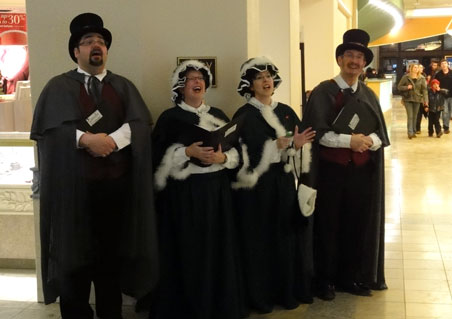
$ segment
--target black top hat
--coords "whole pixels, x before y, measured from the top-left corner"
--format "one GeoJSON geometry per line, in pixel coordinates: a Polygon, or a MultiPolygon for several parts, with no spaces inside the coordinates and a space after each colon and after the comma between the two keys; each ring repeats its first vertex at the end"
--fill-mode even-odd
{"type": "Polygon", "coordinates": [[[69,40],[69,53],[73,61],[77,63],[77,60],[74,54],[74,48],[77,46],[79,41],[82,36],[88,33],[93,32],[101,34],[106,42],[107,48],[109,50],[112,40],[112,36],[109,30],[103,27],[103,21],[101,17],[96,14],[92,13],[82,13],[74,18],[70,24],[70,28],[71,36],[69,40]]]}
{"type": "Polygon", "coordinates": [[[366,66],[372,62],[373,58],[373,54],[371,50],[367,47],[370,39],[369,35],[366,31],[359,29],[350,29],[344,33],[343,38],[343,43],[339,45],[336,49],[336,58],[342,55],[347,50],[356,50],[364,53],[366,61],[366,66]]]}

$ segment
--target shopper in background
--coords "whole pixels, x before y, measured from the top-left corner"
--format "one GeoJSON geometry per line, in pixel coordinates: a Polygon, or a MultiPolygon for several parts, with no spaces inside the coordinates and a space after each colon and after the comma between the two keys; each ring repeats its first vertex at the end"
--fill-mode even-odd
{"type": "Polygon", "coordinates": [[[449,125],[452,114],[452,73],[449,67],[449,62],[445,59],[440,60],[440,70],[436,73],[435,77],[440,83],[440,88],[448,90],[446,97],[444,108],[442,115],[443,124],[443,128],[445,135],[450,133],[449,125]]]}
{"type": "MultiPolygon", "coordinates": [[[[428,114],[425,110],[426,107],[422,101],[420,104],[419,102],[419,109],[416,118],[416,134],[420,134],[421,132],[421,125],[422,117],[423,117],[427,118],[428,114]]],[[[419,63],[418,66],[418,78],[417,76],[418,81],[425,81],[425,84],[427,87],[426,76],[424,72],[423,73],[424,67],[423,65],[419,63]]]]}
{"type": "Polygon", "coordinates": [[[403,76],[400,81],[398,85],[398,89],[402,96],[402,100],[406,110],[407,116],[407,132],[409,140],[417,136],[415,131],[417,115],[419,111],[419,104],[422,103],[423,105],[428,106],[428,98],[427,87],[426,82],[424,78],[419,78],[419,65],[414,63],[409,65],[408,69],[408,73],[403,76]]]}

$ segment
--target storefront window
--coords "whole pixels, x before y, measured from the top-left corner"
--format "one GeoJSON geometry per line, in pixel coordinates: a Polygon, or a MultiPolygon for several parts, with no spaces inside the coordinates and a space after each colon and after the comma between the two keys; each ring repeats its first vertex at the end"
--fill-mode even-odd
{"type": "Polygon", "coordinates": [[[380,47],[380,50],[383,52],[394,52],[398,51],[398,45],[396,44],[392,44],[390,45],[385,45],[380,47]]]}
{"type": "Polygon", "coordinates": [[[441,48],[441,40],[440,36],[437,36],[433,37],[422,39],[406,42],[401,43],[401,50],[404,51],[429,51],[440,50],[441,48]]]}

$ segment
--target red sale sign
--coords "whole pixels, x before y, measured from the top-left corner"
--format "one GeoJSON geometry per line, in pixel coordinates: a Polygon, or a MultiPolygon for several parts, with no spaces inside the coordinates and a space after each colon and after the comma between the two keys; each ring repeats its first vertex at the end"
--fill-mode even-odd
{"type": "Polygon", "coordinates": [[[5,31],[22,31],[26,32],[27,30],[26,19],[26,14],[24,13],[3,13],[1,14],[0,15],[0,34],[4,32],[5,31]]]}

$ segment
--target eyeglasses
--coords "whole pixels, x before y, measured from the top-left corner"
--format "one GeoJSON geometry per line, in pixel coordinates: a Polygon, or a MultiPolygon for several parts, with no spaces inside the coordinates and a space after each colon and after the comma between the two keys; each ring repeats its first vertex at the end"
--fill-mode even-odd
{"type": "Polygon", "coordinates": [[[364,54],[356,54],[356,55],[350,52],[345,52],[343,55],[343,57],[350,59],[355,59],[355,58],[359,60],[364,60],[365,58],[364,54]]]}
{"type": "Polygon", "coordinates": [[[79,42],[79,46],[92,46],[94,44],[98,44],[100,46],[105,47],[107,44],[105,40],[103,39],[95,39],[92,38],[79,42]]]}
{"type": "Polygon", "coordinates": [[[195,81],[199,80],[200,81],[205,80],[203,76],[195,76],[193,77],[187,77],[186,80],[189,81],[195,81]]]}

